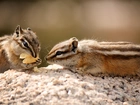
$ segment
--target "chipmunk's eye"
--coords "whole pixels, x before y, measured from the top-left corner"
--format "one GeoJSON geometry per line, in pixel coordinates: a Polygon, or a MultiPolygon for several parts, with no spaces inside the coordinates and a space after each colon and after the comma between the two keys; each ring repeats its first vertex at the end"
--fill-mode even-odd
{"type": "Polygon", "coordinates": [[[60,55],[64,53],[61,51],[57,51],[56,53],[56,57],[58,55],[60,55]]]}
{"type": "Polygon", "coordinates": [[[29,47],[27,42],[25,41],[22,42],[25,48],[26,46],[28,48],[29,47]]]}

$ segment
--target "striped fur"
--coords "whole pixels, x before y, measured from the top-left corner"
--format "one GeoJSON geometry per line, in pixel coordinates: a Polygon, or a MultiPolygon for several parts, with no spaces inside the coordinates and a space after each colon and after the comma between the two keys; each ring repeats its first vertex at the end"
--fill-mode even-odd
{"type": "Polygon", "coordinates": [[[130,42],[98,42],[94,40],[84,40],[78,41],[78,39],[74,38],[72,38],[68,40],[60,43],[54,46],[50,52],[47,56],[46,59],[50,64],[54,64],[54,63],[62,65],[62,66],[70,68],[70,69],[81,70],[82,67],[83,74],[84,73],[90,73],[92,74],[101,72],[103,73],[107,73],[115,75],[140,75],[140,45],[137,45],[130,42]],[[77,47],[75,52],[72,51],[72,45],[73,41],[77,41],[78,43],[77,47]],[[60,51],[59,55],[57,55],[57,52],[60,51]]]}
{"type": "Polygon", "coordinates": [[[14,33],[12,34],[14,35],[8,35],[1,37],[0,38],[0,63],[1,61],[0,68],[0,72],[3,72],[9,69],[29,69],[34,67],[35,66],[39,65],[41,62],[41,61],[39,58],[37,62],[34,62],[34,64],[23,64],[22,60],[19,58],[20,54],[24,53],[28,53],[32,55],[35,59],[38,55],[39,57],[40,48],[40,44],[38,39],[35,33],[30,29],[23,29],[19,26],[16,27],[18,28],[16,28],[14,33]]]}

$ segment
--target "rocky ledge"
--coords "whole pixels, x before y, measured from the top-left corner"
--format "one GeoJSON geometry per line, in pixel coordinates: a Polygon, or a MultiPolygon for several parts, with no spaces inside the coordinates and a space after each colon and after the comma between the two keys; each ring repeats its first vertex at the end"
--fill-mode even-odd
{"type": "Polygon", "coordinates": [[[26,71],[9,70],[5,72],[0,74],[0,104],[5,105],[5,104],[12,105],[140,105],[140,78],[138,77],[116,77],[110,76],[103,74],[97,75],[99,76],[83,75],[85,76],[75,73],[74,73],[68,70],[60,68],[55,67],[51,68],[47,67],[39,68],[40,72],[26,71]]]}

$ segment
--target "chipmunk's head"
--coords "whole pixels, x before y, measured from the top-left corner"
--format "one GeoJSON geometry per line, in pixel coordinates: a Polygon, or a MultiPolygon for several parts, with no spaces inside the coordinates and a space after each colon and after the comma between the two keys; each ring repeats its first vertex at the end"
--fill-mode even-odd
{"type": "Polygon", "coordinates": [[[79,52],[77,51],[78,43],[78,39],[74,37],[72,38],[70,38],[70,39],[63,42],[59,43],[53,47],[49,53],[48,54],[46,58],[47,62],[50,64],[59,64],[63,66],[68,65],[71,61],[74,55],[75,55],[79,52]]]}
{"type": "Polygon", "coordinates": [[[31,62],[37,65],[39,65],[41,63],[41,59],[39,58],[40,48],[40,44],[38,39],[36,35],[30,28],[24,29],[23,29],[18,25],[16,28],[14,33],[13,34],[11,42],[11,46],[10,46],[13,52],[17,57],[18,55],[20,60],[20,56],[23,54],[26,54],[32,56],[30,57],[37,59],[33,62],[31,62]]]}
{"type": "Polygon", "coordinates": [[[16,55],[20,55],[22,53],[27,53],[31,54],[35,59],[39,54],[40,50],[40,44],[38,39],[36,35],[30,28],[24,29],[23,29],[18,25],[15,30],[15,31],[13,35],[13,40],[16,42],[11,44],[13,44],[12,47],[13,45],[13,50],[16,55]]]}

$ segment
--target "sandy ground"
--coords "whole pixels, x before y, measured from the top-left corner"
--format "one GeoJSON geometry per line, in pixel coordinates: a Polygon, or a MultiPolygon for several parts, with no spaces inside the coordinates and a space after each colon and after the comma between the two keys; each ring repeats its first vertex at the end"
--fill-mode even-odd
{"type": "Polygon", "coordinates": [[[140,78],[138,77],[112,77],[107,75],[101,74],[97,76],[85,75],[83,76],[73,72],[59,68],[60,69],[50,69],[43,67],[45,68],[40,68],[40,72],[25,71],[25,72],[14,70],[9,70],[4,73],[0,73],[0,104],[5,105],[5,104],[12,105],[140,105],[140,78]]]}

